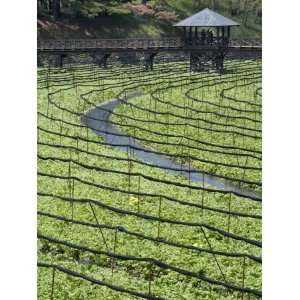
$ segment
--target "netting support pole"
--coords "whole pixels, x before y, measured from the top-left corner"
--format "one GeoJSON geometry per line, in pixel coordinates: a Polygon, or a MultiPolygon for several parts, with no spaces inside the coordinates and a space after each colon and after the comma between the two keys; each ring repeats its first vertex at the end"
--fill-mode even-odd
{"type": "Polygon", "coordinates": [[[138,213],[140,213],[140,180],[141,176],[139,174],[138,179],[138,213]]]}
{"type": "Polygon", "coordinates": [[[51,292],[50,299],[53,300],[54,300],[54,291],[55,277],[55,273],[56,269],[57,268],[53,267],[52,272],[52,279],[51,288],[51,292]]]}
{"type": "Polygon", "coordinates": [[[91,202],[89,200],[89,205],[92,211],[92,213],[98,226],[99,230],[101,235],[107,251],[109,251],[109,248],[103,233],[101,229],[101,227],[98,221],[98,219],[96,215],[93,207],[91,202]]]}
{"type": "MultiPolygon", "coordinates": [[[[131,165],[130,158],[131,160],[130,153],[130,146],[129,144],[127,147],[127,152],[128,168],[128,192],[130,195],[131,187],[131,165]]],[[[130,137],[129,139],[129,143],[130,145],[130,137]]]]}
{"type": "Polygon", "coordinates": [[[228,219],[227,231],[230,233],[230,229],[231,213],[231,205],[232,193],[229,194],[230,199],[229,197],[228,210],[229,210],[228,219]]]}
{"type": "Polygon", "coordinates": [[[64,58],[68,57],[67,56],[66,54],[59,54],[58,57],[58,64],[59,68],[63,68],[64,58]]]}
{"type": "Polygon", "coordinates": [[[70,178],[72,177],[71,166],[72,159],[71,148],[69,151],[69,160],[68,171],[68,175],[69,179],[68,180],[69,198],[71,199],[71,218],[73,222],[74,212],[74,203],[73,199],[74,193],[74,179],[70,178]]]}
{"type": "Polygon", "coordinates": [[[153,278],[152,279],[153,275],[153,269],[152,271],[153,266],[151,263],[150,268],[149,274],[149,278],[148,293],[150,297],[151,295],[151,282],[153,278]]]}
{"type": "Polygon", "coordinates": [[[76,139],[76,146],[77,152],[76,150],[77,154],[77,162],[79,162],[79,138],[77,134],[76,139]]]}
{"type": "MultiPolygon", "coordinates": [[[[161,217],[161,197],[159,197],[159,205],[158,216],[160,220],[161,217]]],[[[157,237],[158,238],[160,238],[160,226],[161,222],[159,220],[158,224],[157,237]]]]}
{"type": "MultiPolygon", "coordinates": [[[[243,274],[242,285],[243,289],[245,285],[245,273],[246,269],[245,271],[246,267],[246,257],[244,257],[243,260],[243,274]]],[[[244,292],[242,292],[242,300],[244,300],[244,292]]]]}
{"type": "MultiPolygon", "coordinates": [[[[204,201],[204,191],[203,189],[202,192],[202,203],[201,201],[202,209],[202,217],[204,214],[204,207],[203,209],[204,201]]],[[[204,190],[204,175],[205,176],[203,172],[202,182],[202,186],[204,190]]]]}
{"type": "MultiPolygon", "coordinates": [[[[113,254],[117,253],[116,252],[116,250],[117,238],[118,228],[115,229],[114,239],[113,250],[113,254]]],[[[111,263],[111,268],[112,272],[111,277],[112,275],[112,279],[113,281],[114,268],[115,270],[116,263],[116,259],[117,258],[113,257],[111,263]]]]}

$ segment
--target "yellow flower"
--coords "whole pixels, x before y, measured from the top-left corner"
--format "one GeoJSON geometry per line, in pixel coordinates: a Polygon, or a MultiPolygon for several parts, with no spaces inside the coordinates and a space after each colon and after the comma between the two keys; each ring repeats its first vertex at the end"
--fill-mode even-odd
{"type": "Polygon", "coordinates": [[[138,204],[139,200],[138,198],[131,196],[130,196],[128,201],[129,203],[129,205],[134,205],[138,204]]]}

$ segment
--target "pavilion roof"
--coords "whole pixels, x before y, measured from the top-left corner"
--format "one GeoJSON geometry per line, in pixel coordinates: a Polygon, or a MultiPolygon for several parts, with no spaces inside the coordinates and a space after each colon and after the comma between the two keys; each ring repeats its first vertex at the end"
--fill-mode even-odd
{"type": "Polygon", "coordinates": [[[235,26],[239,26],[240,24],[215,12],[209,9],[210,8],[205,8],[199,12],[173,25],[173,26],[178,27],[222,27],[235,26]]]}

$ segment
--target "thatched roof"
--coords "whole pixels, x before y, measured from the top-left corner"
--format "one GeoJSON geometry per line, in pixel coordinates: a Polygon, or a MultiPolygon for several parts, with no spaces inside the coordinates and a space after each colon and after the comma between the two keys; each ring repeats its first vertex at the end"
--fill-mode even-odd
{"type": "Polygon", "coordinates": [[[240,24],[215,12],[207,8],[179,22],[172,26],[179,27],[222,27],[235,26],[239,26],[240,24]]]}

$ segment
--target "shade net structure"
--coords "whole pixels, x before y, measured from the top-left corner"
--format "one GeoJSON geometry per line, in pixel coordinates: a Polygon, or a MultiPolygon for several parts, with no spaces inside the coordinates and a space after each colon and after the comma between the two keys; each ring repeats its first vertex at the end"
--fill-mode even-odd
{"type": "Polygon", "coordinates": [[[161,56],[152,71],[146,71],[142,64],[130,65],[112,59],[106,68],[101,68],[86,57],[69,60],[61,69],[50,64],[38,69],[38,287],[39,299],[255,299],[261,297],[261,65],[260,59],[232,60],[226,62],[226,74],[190,72],[188,60],[183,57],[175,62],[161,56]],[[162,165],[161,161],[173,162],[162,165]],[[149,155],[155,160],[148,161],[149,155]]]}

